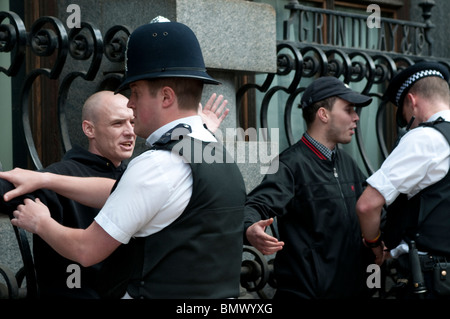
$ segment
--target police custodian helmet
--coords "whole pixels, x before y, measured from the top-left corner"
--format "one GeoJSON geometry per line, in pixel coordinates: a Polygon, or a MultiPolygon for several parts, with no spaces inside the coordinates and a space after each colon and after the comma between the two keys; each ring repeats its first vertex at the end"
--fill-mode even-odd
{"type": "Polygon", "coordinates": [[[409,90],[417,81],[426,77],[434,76],[442,78],[447,82],[449,81],[450,75],[448,68],[439,62],[421,61],[408,67],[394,76],[390,82],[384,96],[384,99],[388,100],[398,107],[396,115],[396,119],[398,127],[403,127],[407,125],[407,121],[403,116],[403,102],[409,90]]]}
{"type": "Polygon", "coordinates": [[[127,88],[133,82],[138,80],[174,77],[178,77],[198,79],[207,84],[220,84],[220,82],[214,79],[206,73],[206,69],[198,40],[193,31],[188,27],[180,22],[158,22],[146,24],[139,27],[133,31],[128,40],[126,55],[125,77],[116,92],[119,92],[127,88]]]}

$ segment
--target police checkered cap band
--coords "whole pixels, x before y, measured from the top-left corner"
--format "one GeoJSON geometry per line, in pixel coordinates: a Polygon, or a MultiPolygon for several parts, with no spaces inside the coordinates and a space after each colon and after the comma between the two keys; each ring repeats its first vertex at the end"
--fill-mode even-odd
{"type": "Polygon", "coordinates": [[[402,95],[404,91],[414,83],[420,79],[425,77],[432,76],[438,76],[444,79],[444,77],[442,73],[436,70],[430,70],[432,69],[428,70],[423,70],[414,74],[407,79],[400,87],[396,95],[396,104],[399,105],[399,102],[402,95]]]}

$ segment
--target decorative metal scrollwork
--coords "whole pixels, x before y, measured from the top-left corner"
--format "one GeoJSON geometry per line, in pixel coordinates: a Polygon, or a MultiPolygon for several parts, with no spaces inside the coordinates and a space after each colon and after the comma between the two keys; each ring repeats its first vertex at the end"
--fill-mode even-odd
{"type": "Polygon", "coordinates": [[[0,12],[0,52],[11,52],[12,57],[12,61],[8,69],[4,67],[0,66],[0,71],[11,77],[16,75],[24,60],[26,45],[26,30],[22,21],[18,15],[13,12],[0,12]],[[10,24],[3,24],[4,19],[10,19],[10,24]]]}
{"type": "MultiPolygon", "coordinates": [[[[382,29],[374,33],[377,44],[371,46],[368,38],[363,42],[360,28],[365,26],[367,16],[300,5],[298,1],[291,1],[285,7],[291,12],[288,20],[284,21],[283,40],[278,42],[278,70],[276,74],[268,75],[262,86],[249,83],[241,87],[237,94],[238,112],[241,105],[243,95],[256,88],[260,103],[256,108],[260,113],[260,121],[258,126],[269,129],[269,106],[276,93],[283,92],[288,96],[284,99],[277,99],[279,110],[284,111],[284,128],[288,145],[295,143],[292,121],[292,113],[294,104],[310,82],[309,78],[314,78],[327,75],[340,78],[345,83],[363,87],[359,92],[373,97],[378,108],[374,118],[378,143],[383,158],[387,157],[389,151],[386,134],[386,103],[383,99],[383,92],[389,80],[405,67],[424,59],[437,60],[448,67],[448,62],[443,59],[436,59],[422,55],[428,46],[428,54],[432,55],[432,44],[431,31],[433,27],[430,11],[434,3],[422,2],[418,5],[422,7],[424,22],[402,21],[381,17],[382,29]],[[343,32],[344,21],[348,21],[351,26],[347,33],[343,32]],[[386,39],[384,29],[391,31],[392,39],[386,39]],[[326,19],[328,26],[323,23],[326,19]]],[[[361,128],[359,125],[356,131],[356,142],[363,162],[368,173],[373,173],[375,166],[367,154],[361,128]]],[[[360,108],[358,114],[364,116],[360,108]]]]}
{"type": "Polygon", "coordinates": [[[255,292],[259,294],[257,295],[263,296],[263,289],[269,281],[271,268],[268,262],[262,253],[261,253],[255,248],[251,246],[243,246],[243,258],[241,266],[241,280],[240,278],[241,286],[249,292],[255,292]]]}
{"type": "Polygon", "coordinates": [[[0,264],[0,273],[1,279],[2,277],[5,282],[5,284],[0,283],[0,299],[18,299],[19,297],[19,289],[15,275],[14,275],[10,269],[5,266],[0,264]]]}
{"type": "Polygon", "coordinates": [[[25,298],[34,299],[38,297],[38,288],[32,253],[26,233],[23,229],[13,226],[17,241],[19,245],[21,255],[24,266],[14,275],[12,271],[4,265],[0,265],[0,276],[6,284],[0,283],[0,299],[23,299],[25,298]],[[26,281],[26,285],[22,287],[24,279],[26,281]]]}
{"type": "Polygon", "coordinates": [[[58,52],[55,63],[51,69],[45,68],[40,68],[32,70],[26,77],[21,94],[22,118],[24,131],[30,155],[34,164],[38,169],[42,169],[43,167],[35,145],[30,122],[29,99],[34,81],[41,75],[45,76],[52,80],[57,79],[60,75],[67,57],[68,49],[68,37],[65,28],[61,21],[53,17],[42,17],[35,22],[32,26],[28,37],[32,52],[41,57],[51,56],[56,51],[58,52]],[[52,29],[43,28],[48,24],[56,30],[56,34],[52,29]]]}
{"type": "MultiPolygon", "coordinates": [[[[119,63],[124,62],[127,40],[132,30],[128,26],[117,25],[110,28],[104,37],[98,28],[91,23],[81,22],[80,28],[73,28],[67,31],[63,23],[57,18],[48,16],[40,18],[34,22],[28,34],[21,17],[12,12],[0,12],[0,52],[11,53],[11,66],[0,66],[0,71],[11,77],[16,75],[19,69],[24,63],[25,53],[27,48],[37,57],[47,58],[52,57],[51,68],[39,67],[30,71],[26,76],[22,87],[20,104],[22,112],[22,123],[26,141],[32,161],[37,169],[42,169],[43,165],[36,149],[31,127],[30,102],[31,93],[36,79],[42,76],[50,80],[59,80],[59,84],[57,102],[60,132],[64,151],[69,150],[72,146],[66,118],[68,93],[74,80],[78,78],[92,82],[96,79],[102,64],[103,54],[110,62],[119,63]],[[84,69],[70,72],[61,79],[61,75],[66,65],[68,57],[80,61],[89,61],[89,65],[84,69]]],[[[99,85],[98,89],[106,88],[113,89],[108,83],[112,82],[118,85],[123,75],[123,64],[116,71],[104,73],[99,85]]]]}
{"type": "Polygon", "coordinates": [[[81,23],[81,28],[72,28],[69,37],[70,44],[69,49],[70,55],[77,60],[86,60],[91,59],[91,62],[87,71],[77,71],[67,74],[61,82],[58,97],[58,109],[61,133],[62,140],[65,152],[66,151],[72,148],[66,117],[66,105],[67,97],[70,87],[75,79],[80,77],[87,81],[92,81],[96,76],[101,64],[103,53],[103,40],[102,35],[99,29],[92,25],[84,22],[81,23]]]}
{"type": "Polygon", "coordinates": [[[104,40],[105,44],[105,54],[108,59],[112,62],[123,62],[125,59],[125,54],[128,38],[132,31],[129,27],[121,25],[116,25],[111,28],[106,32],[104,40]]]}
{"type": "MultiPolygon", "coordinates": [[[[359,91],[374,98],[378,103],[376,115],[374,119],[378,144],[383,158],[387,157],[389,150],[386,142],[385,125],[386,103],[383,99],[383,90],[390,79],[402,69],[423,59],[423,57],[406,56],[379,52],[367,52],[323,46],[315,46],[287,41],[278,43],[278,62],[279,66],[277,74],[267,75],[265,82],[260,86],[251,83],[241,87],[237,94],[237,104],[239,108],[243,95],[254,88],[263,94],[260,106],[260,127],[270,129],[268,111],[270,103],[276,93],[283,92],[287,95],[285,105],[280,108],[284,110],[284,127],[287,140],[290,146],[295,143],[292,121],[292,112],[296,98],[301,96],[307,85],[302,79],[313,78],[329,75],[341,78],[347,84],[353,83],[364,85],[359,91]]],[[[363,162],[369,174],[373,173],[376,168],[367,154],[361,128],[359,125],[356,131],[356,143],[363,162]]],[[[358,116],[362,116],[362,110],[358,108],[358,116]]],[[[448,62],[444,61],[438,61],[449,67],[448,62]]],[[[282,102],[278,101],[278,106],[282,102]]]]}

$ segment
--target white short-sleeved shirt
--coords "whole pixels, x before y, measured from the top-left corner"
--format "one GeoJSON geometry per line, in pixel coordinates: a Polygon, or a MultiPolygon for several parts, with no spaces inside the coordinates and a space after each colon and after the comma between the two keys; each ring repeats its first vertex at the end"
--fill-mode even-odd
{"type": "MultiPolygon", "coordinates": [[[[393,203],[400,193],[407,194],[409,199],[427,187],[439,181],[448,173],[450,164],[450,146],[446,139],[440,132],[433,128],[427,127],[417,127],[403,136],[398,145],[386,159],[379,170],[367,179],[368,184],[378,190],[385,199],[387,205],[393,203]]],[[[443,111],[433,115],[428,121],[433,121],[441,117],[446,121],[450,121],[450,111],[443,111]]]]}
{"type": "MultiPolygon", "coordinates": [[[[94,220],[111,236],[118,241],[125,244],[133,237],[144,237],[157,232],[169,225],[178,218],[187,206],[191,196],[193,180],[190,166],[179,158],[174,160],[175,155],[171,152],[159,150],[149,150],[132,160],[129,164],[115,190],[109,197],[104,206],[94,220]]],[[[192,132],[189,136],[207,142],[216,142],[214,136],[204,128],[201,118],[197,115],[180,119],[163,126],[152,134],[147,140],[147,145],[152,146],[163,134],[182,123],[190,125],[192,132]]]]}

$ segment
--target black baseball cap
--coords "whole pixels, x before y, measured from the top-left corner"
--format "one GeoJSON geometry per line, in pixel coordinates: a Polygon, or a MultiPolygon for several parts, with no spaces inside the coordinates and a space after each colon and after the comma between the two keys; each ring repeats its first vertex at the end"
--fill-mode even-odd
{"type": "Polygon", "coordinates": [[[308,86],[304,92],[301,100],[300,107],[303,108],[309,107],[313,105],[318,102],[330,97],[336,96],[353,104],[357,107],[363,107],[368,105],[372,102],[372,98],[354,91],[346,84],[341,81],[335,77],[329,76],[325,76],[317,79],[308,86]]]}
{"type": "Polygon", "coordinates": [[[406,121],[403,117],[403,112],[402,110],[404,99],[410,89],[417,81],[426,77],[434,76],[439,77],[448,82],[449,78],[449,69],[442,64],[437,62],[422,61],[424,62],[419,62],[408,67],[394,76],[391,81],[384,95],[384,99],[389,101],[398,107],[396,117],[398,127],[403,127],[407,125],[406,121]]]}

